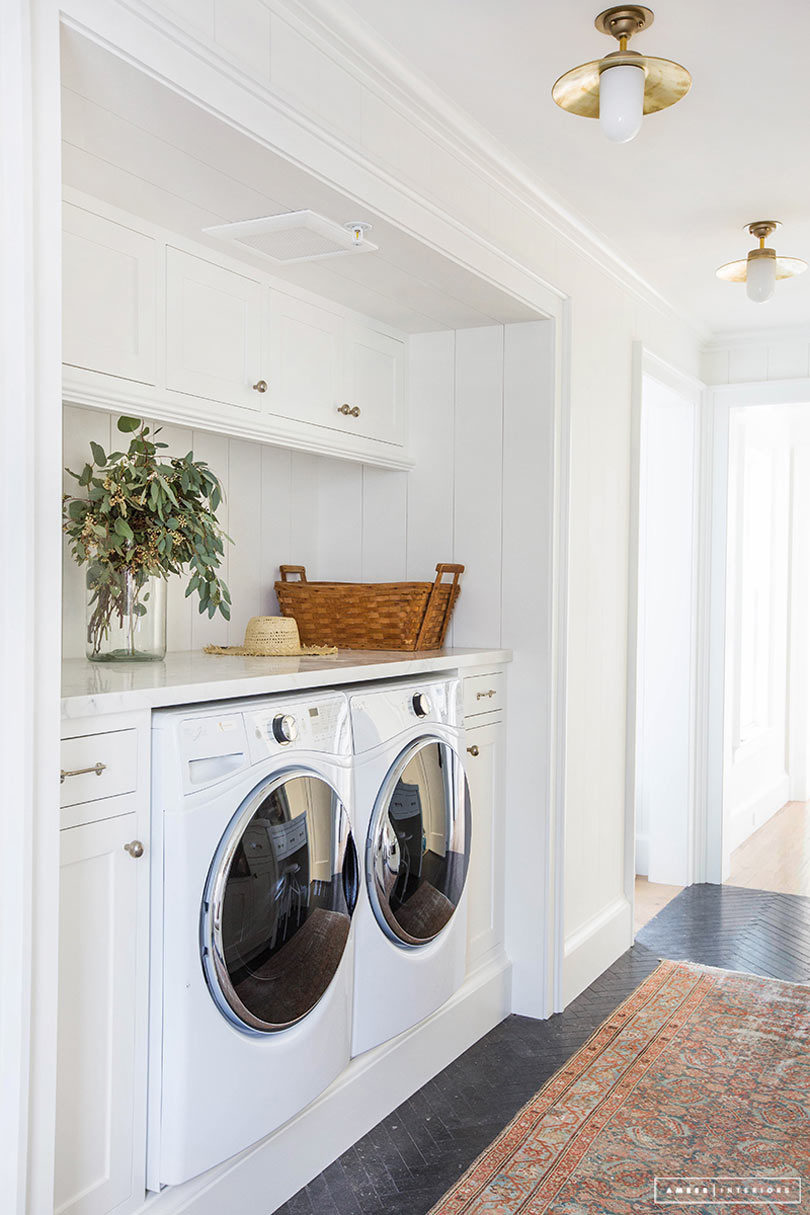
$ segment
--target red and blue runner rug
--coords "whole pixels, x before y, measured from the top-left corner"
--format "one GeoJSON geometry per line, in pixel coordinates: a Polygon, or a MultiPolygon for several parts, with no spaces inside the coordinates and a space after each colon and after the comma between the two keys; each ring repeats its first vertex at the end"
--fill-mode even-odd
{"type": "Polygon", "coordinates": [[[663,962],[532,1099],[433,1209],[430,1215],[645,1215],[650,1212],[704,1212],[708,1215],[787,1215],[810,1212],[810,987],[680,963],[663,962]]]}

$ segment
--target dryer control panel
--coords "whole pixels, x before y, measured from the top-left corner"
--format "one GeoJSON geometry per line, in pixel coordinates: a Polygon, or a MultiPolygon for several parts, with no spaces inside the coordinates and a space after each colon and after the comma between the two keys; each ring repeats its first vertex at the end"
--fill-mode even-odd
{"type": "Polygon", "coordinates": [[[463,718],[461,680],[455,678],[415,683],[405,681],[349,696],[355,754],[362,753],[417,726],[428,727],[433,723],[460,728],[463,718]]]}

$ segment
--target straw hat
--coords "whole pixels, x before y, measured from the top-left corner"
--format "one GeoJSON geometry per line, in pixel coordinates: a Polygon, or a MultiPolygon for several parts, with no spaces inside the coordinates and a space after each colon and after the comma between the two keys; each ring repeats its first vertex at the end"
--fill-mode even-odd
{"type": "Polygon", "coordinates": [[[246,626],[244,642],[242,646],[223,647],[212,645],[205,646],[205,652],[211,654],[225,654],[249,656],[280,656],[325,655],[337,653],[337,646],[301,646],[298,628],[295,620],[287,617],[257,616],[250,619],[246,626]]]}

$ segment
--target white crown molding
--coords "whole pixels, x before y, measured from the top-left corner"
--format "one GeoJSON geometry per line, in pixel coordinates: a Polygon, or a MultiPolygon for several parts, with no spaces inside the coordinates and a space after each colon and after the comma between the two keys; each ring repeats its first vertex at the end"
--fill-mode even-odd
{"type": "Polygon", "coordinates": [[[796,326],[785,326],[757,327],[714,332],[701,348],[705,354],[725,349],[754,345],[765,345],[782,342],[805,342],[810,344],[810,323],[796,326]]]}
{"type": "MultiPolygon", "coordinates": [[[[709,328],[672,302],[614,251],[602,235],[545,191],[520,162],[507,156],[489,134],[390,51],[361,20],[329,0],[259,0],[272,14],[285,21],[320,51],[490,186],[520,207],[644,305],[677,322],[701,342],[711,339],[709,328]]],[[[179,15],[167,12],[159,0],[117,0],[121,7],[173,40],[180,48],[200,59],[362,167],[443,220],[487,252],[513,266],[558,299],[565,299],[565,292],[430,199],[391,174],[340,135],[275,93],[266,80],[250,75],[199,30],[183,25],[179,15]]],[[[63,17],[78,31],[115,49],[115,45],[94,35],[93,20],[86,20],[87,9],[95,9],[94,0],[68,1],[63,17]]]]}

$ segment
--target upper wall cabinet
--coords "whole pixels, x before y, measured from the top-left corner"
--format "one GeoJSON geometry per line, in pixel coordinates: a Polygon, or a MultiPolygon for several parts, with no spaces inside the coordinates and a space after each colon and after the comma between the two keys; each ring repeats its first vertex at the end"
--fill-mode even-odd
{"type": "Polygon", "coordinates": [[[343,360],[343,318],[336,313],[276,290],[271,290],[266,334],[269,383],[268,401],[271,412],[289,419],[305,421],[325,426],[334,426],[341,415],[337,413],[343,360]]]}
{"type": "Polygon", "coordinates": [[[259,411],[262,405],[260,388],[262,287],[259,282],[169,246],[166,251],[166,385],[168,389],[259,411]]]}
{"type": "Polygon", "coordinates": [[[347,330],[346,350],[347,370],[347,397],[358,434],[391,443],[403,443],[405,388],[405,363],[403,342],[364,326],[348,325],[347,330]]]}
{"type": "Polygon", "coordinates": [[[63,355],[65,364],[91,369],[147,384],[156,383],[156,266],[157,242],[151,237],[73,205],[65,204],[63,211],[63,260],[64,294],[63,355]]]}
{"type": "Polygon", "coordinates": [[[413,465],[406,452],[406,337],[394,330],[204,248],[72,191],[64,209],[64,399],[72,403],[111,409],[385,467],[407,468],[413,465]]]}

